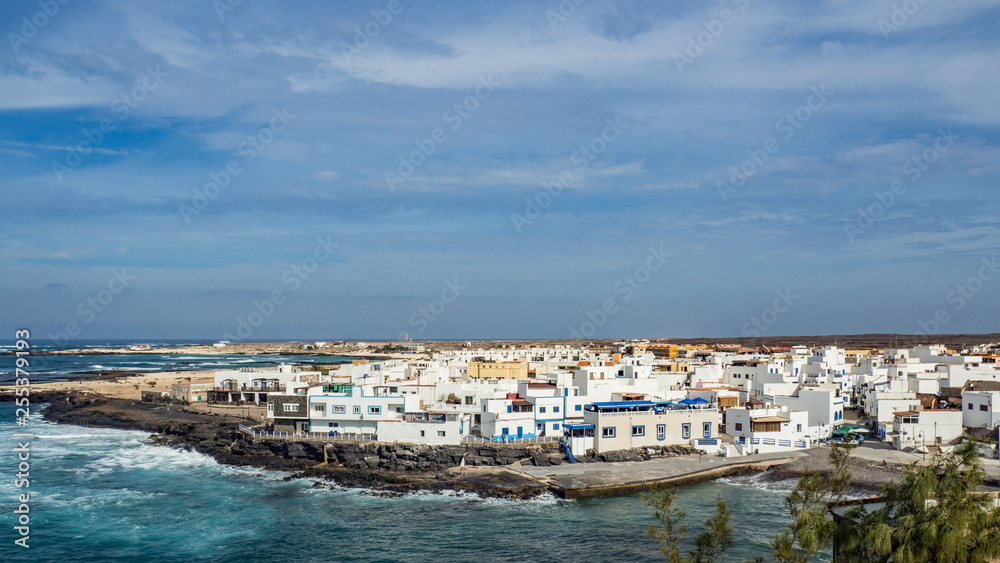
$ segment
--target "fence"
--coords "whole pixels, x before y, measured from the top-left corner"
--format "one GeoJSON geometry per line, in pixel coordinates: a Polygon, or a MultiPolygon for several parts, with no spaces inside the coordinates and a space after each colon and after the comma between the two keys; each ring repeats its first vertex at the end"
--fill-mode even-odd
{"type": "Polygon", "coordinates": [[[377,435],[373,433],[337,433],[335,434],[319,432],[276,432],[260,430],[260,429],[247,427],[243,424],[239,424],[239,430],[255,438],[268,439],[313,439],[335,441],[377,441],[377,435]]]}
{"type": "MultiPolygon", "coordinates": [[[[784,439],[766,438],[755,437],[750,439],[750,445],[767,445],[792,448],[808,448],[809,444],[806,440],[798,440],[794,441],[784,439]]],[[[745,438],[740,436],[740,439],[735,441],[742,449],[742,444],[739,442],[745,442],[745,438]]]]}
{"type": "Polygon", "coordinates": [[[559,442],[562,437],[525,437],[519,438],[508,436],[492,437],[466,436],[462,439],[462,443],[505,443],[509,444],[514,443],[538,443],[559,442]]]}

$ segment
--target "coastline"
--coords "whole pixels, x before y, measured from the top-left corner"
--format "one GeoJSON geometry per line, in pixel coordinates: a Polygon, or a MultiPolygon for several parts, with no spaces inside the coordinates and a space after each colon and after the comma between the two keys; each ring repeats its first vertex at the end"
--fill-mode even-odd
{"type": "MultiPolygon", "coordinates": [[[[774,456],[770,459],[735,459],[725,464],[696,456],[675,454],[648,461],[592,461],[571,466],[562,464],[561,455],[540,445],[510,446],[483,444],[455,446],[432,446],[370,442],[329,442],[322,440],[284,440],[251,438],[238,427],[249,419],[234,412],[198,412],[184,406],[143,403],[132,397],[109,397],[96,392],[95,382],[77,389],[32,390],[32,403],[49,403],[42,413],[45,420],[56,423],[148,432],[152,444],[200,452],[221,464],[291,472],[289,478],[314,479],[314,487],[364,488],[377,495],[394,495],[422,491],[464,491],[487,497],[510,499],[531,499],[549,492],[564,499],[626,495],[648,489],[651,485],[684,486],[734,475],[759,474],[764,481],[795,480],[808,470],[828,469],[827,450],[814,450],[798,457],[774,456]],[[605,474],[617,471],[620,480],[608,482],[558,479],[573,471],[580,473],[605,474]],[[463,470],[459,466],[464,457],[468,464],[463,470]]],[[[882,484],[898,478],[900,466],[881,467],[868,460],[854,459],[852,463],[852,487],[869,492],[878,491],[882,484]]],[[[8,390],[0,389],[0,401],[11,401],[13,397],[8,390]]],[[[122,385],[111,382],[112,390],[129,395],[122,385]]]]}
{"type": "MultiPolygon", "coordinates": [[[[174,383],[212,382],[214,370],[134,374],[109,374],[32,385],[32,403],[48,402],[42,416],[50,422],[149,432],[153,444],[198,451],[223,464],[289,471],[297,477],[316,479],[315,486],[362,487],[378,493],[455,490],[473,492],[485,497],[532,498],[548,492],[564,498],[633,494],[656,484],[683,486],[739,474],[758,473],[766,482],[796,479],[806,471],[829,470],[828,449],[809,450],[797,456],[779,455],[728,459],[687,455],[684,447],[668,448],[653,459],[645,452],[628,452],[571,466],[563,464],[563,455],[538,444],[516,447],[485,444],[453,446],[432,446],[371,442],[333,442],[306,439],[284,440],[252,438],[239,430],[239,424],[256,425],[265,413],[264,407],[236,407],[197,403],[183,406],[139,402],[142,390],[169,388],[174,383]],[[598,475],[617,474],[613,479],[586,477],[582,474],[598,475]],[[458,469],[464,456],[467,468],[458,469]]],[[[869,460],[852,458],[853,488],[876,493],[883,484],[898,479],[902,465],[881,465],[869,460]]],[[[0,401],[13,401],[11,385],[0,386],[0,401]]]]}

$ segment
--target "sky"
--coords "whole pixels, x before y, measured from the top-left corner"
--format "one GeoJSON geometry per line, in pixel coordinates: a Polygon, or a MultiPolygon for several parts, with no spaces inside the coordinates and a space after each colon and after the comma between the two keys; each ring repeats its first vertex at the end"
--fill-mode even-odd
{"type": "Polygon", "coordinates": [[[1000,331],[1000,208],[996,200],[1000,167],[1000,1],[641,2],[577,0],[487,3],[390,0],[335,2],[162,1],[145,3],[9,0],[0,9],[0,334],[30,328],[35,338],[63,345],[79,339],[431,339],[717,337],[868,333],[980,333],[1000,331]]]}

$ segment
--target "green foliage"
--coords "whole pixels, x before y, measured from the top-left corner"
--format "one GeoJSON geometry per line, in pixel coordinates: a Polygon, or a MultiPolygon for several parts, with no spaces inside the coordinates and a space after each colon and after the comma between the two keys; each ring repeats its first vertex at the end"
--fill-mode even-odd
{"type": "Polygon", "coordinates": [[[785,500],[792,520],[783,532],[775,534],[772,544],[775,560],[780,563],[804,563],[830,543],[837,530],[835,523],[827,517],[827,505],[831,502],[842,500],[846,494],[850,483],[850,474],[848,470],[850,450],[852,446],[835,445],[831,448],[830,457],[834,468],[832,473],[806,472],[785,500]]]}
{"type": "Polygon", "coordinates": [[[716,501],[716,513],[705,522],[706,530],[695,538],[695,549],[686,556],[682,555],[681,548],[687,529],[685,522],[686,514],[673,505],[676,498],[676,488],[661,489],[655,488],[650,492],[642,495],[645,505],[655,508],[655,517],[660,525],[650,525],[648,531],[650,537],[658,541],[664,558],[671,563],[713,563],[721,561],[724,554],[732,545],[732,513],[720,496],[716,501]]]}
{"type": "Polygon", "coordinates": [[[923,466],[913,464],[904,470],[900,483],[884,485],[882,493],[884,503],[868,511],[859,506],[847,512],[838,529],[843,560],[858,563],[891,561],[901,563],[932,561],[943,562],[983,562],[1000,556],[1000,510],[994,509],[992,500],[986,495],[973,493],[984,481],[985,473],[974,442],[969,440],[951,453],[935,456],[930,464],[923,466]]]}

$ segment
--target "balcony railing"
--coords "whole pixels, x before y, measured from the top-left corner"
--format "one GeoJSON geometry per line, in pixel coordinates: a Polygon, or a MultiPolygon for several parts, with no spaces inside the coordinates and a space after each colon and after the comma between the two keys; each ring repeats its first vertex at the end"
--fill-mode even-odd
{"type": "Polygon", "coordinates": [[[562,437],[526,437],[518,438],[515,436],[495,436],[491,437],[467,436],[462,439],[462,443],[535,443],[558,442],[562,437]]]}
{"type": "Polygon", "coordinates": [[[211,389],[216,392],[228,392],[232,393],[239,392],[284,392],[287,388],[284,386],[262,386],[258,387],[246,386],[220,386],[211,389]]]}
{"type": "Polygon", "coordinates": [[[266,439],[312,439],[336,441],[377,441],[377,435],[373,433],[339,433],[335,434],[319,432],[278,432],[261,430],[257,427],[250,427],[240,424],[238,429],[242,432],[255,438],[266,439]]]}

